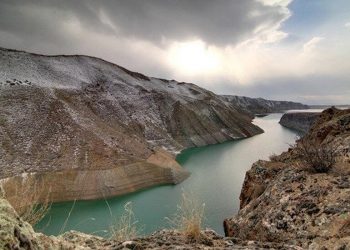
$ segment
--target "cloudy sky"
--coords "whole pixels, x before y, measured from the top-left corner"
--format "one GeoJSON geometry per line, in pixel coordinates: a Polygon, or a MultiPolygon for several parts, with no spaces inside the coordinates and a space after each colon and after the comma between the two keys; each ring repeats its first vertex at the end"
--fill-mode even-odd
{"type": "Polygon", "coordinates": [[[113,0],[80,0],[51,0],[0,0],[0,46],[46,54],[84,54],[103,58],[133,70],[152,76],[192,82],[220,94],[234,94],[285,100],[293,100],[311,104],[350,104],[350,0],[113,0]]]}

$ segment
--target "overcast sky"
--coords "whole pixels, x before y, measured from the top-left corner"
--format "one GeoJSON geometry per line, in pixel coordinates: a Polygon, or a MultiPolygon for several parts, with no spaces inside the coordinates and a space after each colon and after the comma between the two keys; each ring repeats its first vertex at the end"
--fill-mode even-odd
{"type": "Polygon", "coordinates": [[[37,0],[0,0],[0,47],[10,48],[45,54],[84,54],[103,58],[135,71],[153,76],[191,82],[220,94],[234,94],[285,100],[293,100],[311,104],[350,104],[350,0],[113,0],[80,0],[59,0],[55,1],[37,0]]]}

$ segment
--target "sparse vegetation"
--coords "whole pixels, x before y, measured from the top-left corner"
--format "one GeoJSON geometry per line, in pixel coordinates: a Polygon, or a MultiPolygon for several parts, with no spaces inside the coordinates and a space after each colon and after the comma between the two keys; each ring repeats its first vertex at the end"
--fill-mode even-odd
{"type": "Polygon", "coordinates": [[[5,126],[5,125],[7,121],[5,117],[0,116],[0,126],[5,126]]]}
{"type": "Polygon", "coordinates": [[[278,159],[278,155],[274,153],[270,155],[269,158],[270,161],[277,161],[278,159]]]}
{"type": "Polygon", "coordinates": [[[340,226],[338,234],[345,236],[350,234],[350,213],[349,215],[348,213],[344,215],[345,218],[344,219],[342,223],[341,224],[341,228],[340,226]]]}
{"type": "Polygon", "coordinates": [[[49,190],[44,184],[37,181],[33,178],[27,178],[20,181],[15,181],[11,186],[11,190],[4,188],[3,193],[4,198],[6,198],[23,220],[28,222],[32,225],[34,225],[40,221],[48,212],[51,206],[51,203],[49,197],[49,190]]]}
{"type": "Polygon", "coordinates": [[[309,167],[310,167],[318,173],[326,173],[330,171],[333,167],[335,163],[336,159],[335,149],[332,147],[327,145],[311,144],[311,143],[300,140],[299,143],[298,147],[296,147],[296,149],[303,162],[309,167]]]}
{"type": "MultiPolygon", "coordinates": [[[[135,217],[132,207],[132,203],[131,202],[127,202],[124,206],[124,212],[120,217],[117,222],[113,224],[110,228],[111,234],[111,238],[114,240],[119,241],[123,241],[130,240],[137,237],[139,235],[140,231],[138,227],[138,222],[135,217]]],[[[106,203],[109,209],[112,218],[112,211],[107,201],[106,202],[106,203]]]]}
{"type": "Polygon", "coordinates": [[[192,241],[198,242],[202,239],[201,231],[203,224],[204,220],[204,216],[205,204],[200,202],[195,198],[193,194],[188,194],[183,191],[181,202],[177,207],[177,211],[172,218],[166,218],[171,223],[173,227],[181,232],[187,238],[192,241]]]}
{"type": "Polygon", "coordinates": [[[59,234],[62,234],[64,232],[70,217],[74,209],[76,203],[76,199],[75,199],[67,216],[60,230],[59,234]]]}

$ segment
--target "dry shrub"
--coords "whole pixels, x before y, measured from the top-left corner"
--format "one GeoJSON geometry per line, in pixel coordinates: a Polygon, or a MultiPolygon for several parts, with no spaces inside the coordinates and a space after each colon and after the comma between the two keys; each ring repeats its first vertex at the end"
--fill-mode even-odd
{"type": "Polygon", "coordinates": [[[32,225],[34,225],[40,221],[48,212],[50,208],[52,203],[49,198],[50,188],[44,185],[44,183],[38,181],[33,178],[28,177],[19,181],[15,181],[11,183],[11,187],[4,188],[3,193],[4,198],[7,199],[16,211],[19,216],[21,216],[24,221],[26,221],[32,225]]]}
{"type": "Polygon", "coordinates": [[[67,224],[74,209],[76,203],[76,199],[75,199],[67,216],[60,230],[59,234],[63,234],[64,230],[65,231],[67,224]]]}
{"type": "Polygon", "coordinates": [[[345,217],[343,221],[342,222],[341,224],[340,222],[341,227],[340,227],[338,232],[338,236],[342,237],[346,237],[346,236],[350,235],[350,215],[349,213],[345,215],[343,213],[342,217],[345,217]]]}
{"type": "MultiPolygon", "coordinates": [[[[124,206],[124,212],[120,217],[117,222],[113,224],[110,228],[111,233],[111,237],[113,240],[120,241],[125,241],[130,240],[137,237],[139,235],[140,231],[138,227],[138,222],[135,217],[132,207],[132,203],[131,202],[127,202],[124,206]]],[[[106,202],[110,212],[112,218],[112,211],[107,201],[106,202]]]]}
{"type": "Polygon", "coordinates": [[[269,158],[270,161],[278,161],[279,156],[274,153],[270,155],[269,158]]]}
{"type": "Polygon", "coordinates": [[[201,232],[204,221],[204,212],[205,204],[200,202],[195,198],[193,194],[190,194],[183,192],[181,201],[180,205],[177,206],[177,210],[173,217],[174,218],[166,218],[171,224],[174,228],[178,230],[186,237],[191,240],[196,242],[200,241],[202,237],[201,232]]]}
{"type": "Polygon", "coordinates": [[[330,146],[326,145],[312,144],[308,142],[301,140],[296,148],[295,148],[302,161],[308,166],[315,170],[318,173],[327,173],[332,169],[335,164],[336,160],[336,152],[334,148],[330,146]]]}

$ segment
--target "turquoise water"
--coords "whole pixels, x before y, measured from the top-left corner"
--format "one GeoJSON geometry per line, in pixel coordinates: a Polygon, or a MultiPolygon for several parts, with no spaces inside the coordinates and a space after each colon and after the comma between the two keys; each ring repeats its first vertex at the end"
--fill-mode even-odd
{"type": "Polygon", "coordinates": [[[175,212],[181,198],[182,190],[192,193],[199,200],[205,204],[206,226],[215,230],[223,235],[222,221],[227,217],[234,215],[239,210],[239,197],[246,170],[250,170],[251,164],[260,159],[267,159],[272,154],[278,154],[286,150],[296,139],[296,133],[281,126],[278,122],[282,114],[272,114],[265,117],[255,118],[254,123],[263,129],[265,133],[246,139],[198,148],[188,149],[181,153],[177,158],[178,162],[192,173],[190,177],[181,184],[160,186],[107,200],[112,212],[112,217],[105,200],[83,201],[77,201],[73,206],[73,202],[67,202],[53,204],[51,211],[36,227],[39,231],[55,235],[68,230],[78,230],[84,232],[107,236],[109,227],[122,213],[124,204],[131,201],[135,215],[138,219],[138,223],[143,229],[142,234],[148,234],[158,229],[170,227],[165,217],[171,217],[175,212]]]}

